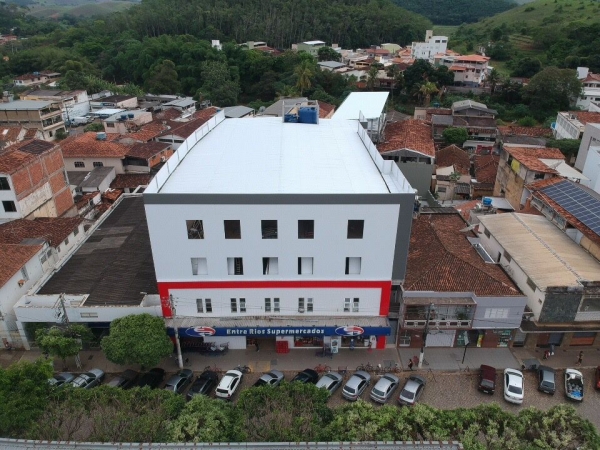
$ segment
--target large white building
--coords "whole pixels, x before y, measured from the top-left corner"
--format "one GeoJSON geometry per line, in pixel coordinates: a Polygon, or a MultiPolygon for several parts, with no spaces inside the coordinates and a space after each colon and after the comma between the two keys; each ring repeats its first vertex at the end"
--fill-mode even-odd
{"type": "Polygon", "coordinates": [[[212,342],[229,342],[230,348],[243,348],[258,338],[266,338],[261,344],[274,346],[276,341],[287,342],[288,348],[348,345],[352,336],[383,349],[391,330],[387,319],[392,289],[397,289],[404,278],[415,193],[394,162],[382,160],[362,126],[356,120],[321,120],[316,123],[287,123],[276,117],[259,120],[228,119],[220,112],[184,142],[146,189],[144,197],[154,263],[164,316],[173,317],[180,336],[191,338],[203,337],[212,342]]]}
{"type": "Polygon", "coordinates": [[[584,110],[594,111],[593,105],[594,103],[600,101],[600,74],[596,74],[589,71],[589,68],[585,67],[577,67],[577,74],[578,78],[582,83],[582,92],[577,100],[576,105],[577,106],[584,110]]]}
{"type": "Polygon", "coordinates": [[[435,54],[445,54],[447,50],[448,36],[434,36],[432,30],[427,30],[425,40],[424,42],[413,42],[411,46],[411,54],[414,59],[423,59],[433,63],[435,54]]]}

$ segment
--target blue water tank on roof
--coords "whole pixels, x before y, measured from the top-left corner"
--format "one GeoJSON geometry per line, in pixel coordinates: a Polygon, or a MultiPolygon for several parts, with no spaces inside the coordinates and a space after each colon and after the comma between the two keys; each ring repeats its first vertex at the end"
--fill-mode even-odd
{"type": "Polygon", "coordinates": [[[298,121],[298,115],[294,114],[285,114],[284,117],[284,122],[289,123],[297,123],[298,121]]]}
{"type": "Polygon", "coordinates": [[[318,124],[318,119],[317,112],[316,108],[310,107],[300,107],[299,110],[299,122],[309,124],[318,124]]]}
{"type": "Polygon", "coordinates": [[[128,118],[131,119],[135,118],[134,117],[134,114],[130,114],[132,113],[128,114],[128,118]]]}
{"type": "Polygon", "coordinates": [[[482,205],[487,207],[492,206],[492,199],[488,197],[483,197],[482,202],[484,204],[482,205]]]}

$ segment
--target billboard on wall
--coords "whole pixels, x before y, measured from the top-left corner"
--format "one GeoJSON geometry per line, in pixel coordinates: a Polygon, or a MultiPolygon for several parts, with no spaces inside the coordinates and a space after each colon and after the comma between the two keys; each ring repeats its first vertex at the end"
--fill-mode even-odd
{"type": "Polygon", "coordinates": [[[391,332],[391,327],[362,327],[358,326],[332,327],[303,326],[291,327],[213,327],[200,325],[193,327],[179,328],[179,336],[184,337],[225,336],[249,336],[253,337],[288,336],[358,336],[362,335],[369,336],[389,336],[391,332]]]}

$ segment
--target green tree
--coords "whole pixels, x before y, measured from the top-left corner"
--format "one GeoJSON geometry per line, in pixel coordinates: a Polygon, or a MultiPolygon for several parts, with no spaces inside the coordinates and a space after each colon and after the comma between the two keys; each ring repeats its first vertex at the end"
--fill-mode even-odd
{"type": "Polygon", "coordinates": [[[51,389],[47,380],[52,377],[53,369],[51,360],[38,359],[34,362],[21,362],[14,364],[7,368],[0,368],[0,416],[0,436],[17,438],[23,437],[40,416],[47,404],[51,389]]]}
{"type": "Polygon", "coordinates": [[[518,120],[518,124],[523,127],[533,127],[536,125],[536,121],[533,117],[529,116],[524,116],[526,117],[521,118],[518,120]]]}
{"type": "Polygon", "coordinates": [[[510,74],[514,77],[522,77],[531,78],[536,74],[542,69],[542,65],[541,61],[537,58],[528,57],[524,57],[514,62],[513,67],[514,67],[510,74]]]}
{"type": "Polygon", "coordinates": [[[422,84],[419,89],[419,92],[424,100],[424,106],[429,106],[431,98],[431,96],[439,91],[435,83],[429,81],[422,84]]]}
{"type": "Polygon", "coordinates": [[[165,59],[151,68],[145,82],[144,86],[147,91],[154,94],[175,94],[180,92],[181,86],[178,80],[178,75],[175,64],[172,61],[165,59]]]}
{"type": "Polygon", "coordinates": [[[313,65],[310,61],[306,60],[294,68],[294,74],[296,77],[296,88],[298,88],[301,96],[303,95],[304,90],[310,89],[312,86],[312,80],[314,76],[314,70],[313,65]]]}
{"type": "Polygon", "coordinates": [[[210,100],[213,104],[221,106],[232,106],[237,104],[240,89],[239,82],[233,78],[226,62],[216,61],[207,61],[201,64],[201,75],[203,82],[200,90],[204,98],[210,100]]]}
{"type": "Polygon", "coordinates": [[[336,51],[331,47],[325,46],[324,46],[318,49],[318,60],[321,61],[334,61],[339,62],[341,59],[341,54],[336,51]]]}
{"type": "Polygon", "coordinates": [[[66,358],[78,355],[82,347],[82,343],[92,341],[93,335],[87,326],[76,324],[72,324],[66,327],[53,327],[40,329],[36,330],[35,337],[36,342],[43,352],[52,356],[61,358],[65,367],[66,365],[66,358]]]}
{"type": "Polygon", "coordinates": [[[445,145],[450,145],[454,144],[461,147],[468,138],[468,133],[465,128],[461,128],[449,127],[444,130],[442,134],[444,141],[445,145]]]}
{"type": "Polygon", "coordinates": [[[110,334],[102,339],[101,346],[107,357],[110,361],[119,364],[140,364],[143,368],[153,366],[159,363],[161,359],[173,353],[173,344],[166,332],[164,320],[159,317],[155,317],[148,314],[137,314],[115,319],[110,326],[110,334]]]}
{"type": "Polygon", "coordinates": [[[368,88],[372,91],[373,91],[376,84],[379,71],[379,67],[375,65],[372,65],[369,69],[367,73],[367,81],[366,83],[368,88]]]}
{"type": "Polygon", "coordinates": [[[490,88],[491,94],[495,93],[496,86],[502,81],[502,77],[500,73],[495,69],[493,69],[488,76],[485,81],[485,82],[490,88]]]}
{"type": "Polygon", "coordinates": [[[561,69],[554,67],[548,67],[532,77],[528,85],[524,87],[524,98],[528,103],[536,119],[542,120],[551,115],[555,115],[559,110],[567,110],[571,104],[571,100],[578,97],[581,92],[582,84],[577,78],[576,71],[569,69],[561,69]]]}
{"type": "Polygon", "coordinates": [[[83,131],[86,132],[99,132],[104,131],[104,127],[102,123],[92,123],[84,127],[83,131]]]}
{"type": "Polygon", "coordinates": [[[567,157],[577,156],[577,154],[581,144],[581,140],[577,139],[562,139],[558,140],[554,139],[548,139],[546,142],[546,147],[557,148],[567,157]]]}

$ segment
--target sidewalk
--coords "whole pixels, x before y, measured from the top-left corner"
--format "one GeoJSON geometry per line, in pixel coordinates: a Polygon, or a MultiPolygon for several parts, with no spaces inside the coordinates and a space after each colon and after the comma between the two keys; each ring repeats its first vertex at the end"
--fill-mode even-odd
{"type": "Polygon", "coordinates": [[[595,368],[600,365],[600,349],[596,348],[584,347],[579,348],[575,347],[564,348],[556,347],[554,356],[550,356],[547,360],[543,360],[544,353],[546,349],[542,348],[533,349],[517,348],[512,349],[513,353],[520,363],[526,359],[535,359],[539,360],[541,364],[557,369],[573,368],[577,368],[576,364],[580,350],[584,352],[583,361],[581,368],[595,368]]]}
{"type": "MultiPolygon", "coordinates": [[[[508,348],[467,348],[466,353],[464,347],[460,348],[456,347],[452,348],[436,348],[425,348],[424,359],[430,364],[424,364],[422,369],[430,369],[436,371],[444,371],[448,372],[464,370],[466,369],[473,370],[477,369],[483,364],[489,365],[499,369],[503,369],[508,367],[519,368],[520,364],[508,348]],[[464,354],[464,363],[462,362],[464,354]]],[[[407,369],[410,358],[419,355],[421,349],[409,348],[399,348],[398,350],[402,363],[402,367],[407,369]]],[[[417,369],[416,364],[414,369],[417,369]]]]}

